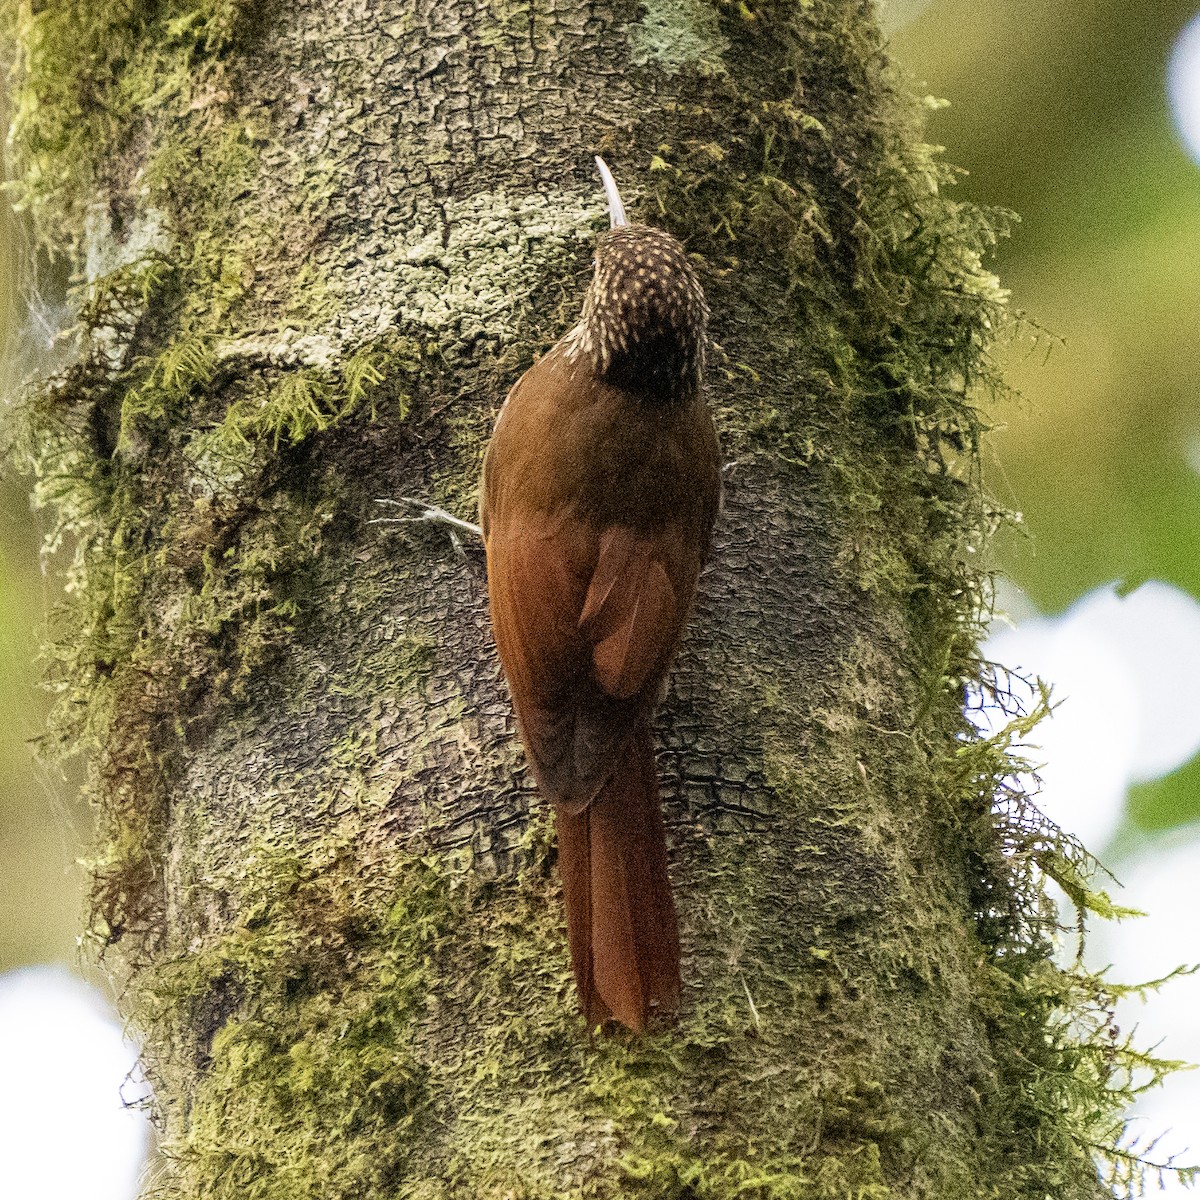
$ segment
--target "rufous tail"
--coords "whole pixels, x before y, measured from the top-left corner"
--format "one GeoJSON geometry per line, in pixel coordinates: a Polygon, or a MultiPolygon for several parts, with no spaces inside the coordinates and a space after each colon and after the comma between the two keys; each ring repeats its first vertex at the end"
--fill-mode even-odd
{"type": "Polygon", "coordinates": [[[560,805],[557,811],[558,858],[565,899],[569,942],[583,1011],[591,1028],[615,1019],[637,1033],[643,1031],[651,1019],[677,1012],[680,993],[680,958],[678,930],[669,881],[666,847],[652,744],[648,730],[639,730],[626,742],[614,775],[587,807],[574,815],[560,805]]]}

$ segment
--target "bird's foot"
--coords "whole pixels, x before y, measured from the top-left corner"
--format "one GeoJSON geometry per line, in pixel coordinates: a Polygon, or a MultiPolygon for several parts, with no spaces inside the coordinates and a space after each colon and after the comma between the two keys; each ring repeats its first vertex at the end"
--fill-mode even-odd
{"type": "Polygon", "coordinates": [[[413,510],[413,515],[371,518],[367,523],[395,525],[431,523],[446,525],[450,539],[457,553],[465,555],[459,532],[468,533],[478,538],[482,538],[482,530],[479,526],[456,517],[445,509],[414,498],[402,497],[396,499],[376,499],[375,504],[413,510]]]}

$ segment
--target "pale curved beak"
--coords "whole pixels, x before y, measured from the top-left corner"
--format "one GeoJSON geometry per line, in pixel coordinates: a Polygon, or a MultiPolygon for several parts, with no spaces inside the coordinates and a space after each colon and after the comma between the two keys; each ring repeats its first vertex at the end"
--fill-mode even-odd
{"type": "Polygon", "coordinates": [[[614,228],[628,224],[621,198],[614,179],[605,161],[597,155],[595,161],[601,177],[608,202],[610,214],[610,227],[614,228]]]}

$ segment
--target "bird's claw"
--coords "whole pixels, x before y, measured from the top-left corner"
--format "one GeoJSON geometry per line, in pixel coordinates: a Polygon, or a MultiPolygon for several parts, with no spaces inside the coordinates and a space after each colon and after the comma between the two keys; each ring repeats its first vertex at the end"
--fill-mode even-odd
{"type": "Polygon", "coordinates": [[[368,524],[409,524],[432,523],[445,525],[452,544],[460,557],[465,555],[459,531],[469,533],[475,537],[483,537],[479,526],[456,517],[441,507],[410,497],[401,497],[397,499],[381,498],[374,501],[377,505],[399,508],[407,507],[416,510],[415,515],[390,517],[380,517],[369,519],[368,524]]]}
{"type": "Polygon", "coordinates": [[[471,533],[476,536],[483,536],[479,526],[456,517],[442,508],[411,497],[401,497],[397,499],[375,499],[376,504],[397,507],[409,507],[420,510],[416,515],[404,517],[381,517],[372,519],[368,523],[402,524],[431,522],[445,524],[455,530],[471,533]]]}

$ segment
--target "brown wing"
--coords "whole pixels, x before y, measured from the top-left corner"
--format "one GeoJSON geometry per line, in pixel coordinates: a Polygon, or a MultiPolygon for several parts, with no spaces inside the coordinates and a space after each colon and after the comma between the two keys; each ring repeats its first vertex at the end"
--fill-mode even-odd
{"type": "Polygon", "coordinates": [[[650,683],[655,691],[675,647],[695,579],[684,579],[682,600],[668,575],[666,564],[679,561],[682,547],[668,544],[678,540],[674,527],[651,535],[640,534],[625,525],[606,528],[598,538],[599,552],[579,621],[579,629],[591,646],[593,674],[604,693],[625,701],[643,693],[650,683]]]}
{"type": "Polygon", "coordinates": [[[695,579],[694,567],[678,587],[672,584],[667,567],[682,558],[674,530],[644,536],[620,525],[599,531],[565,515],[552,519],[536,514],[516,515],[492,523],[487,543],[492,615],[496,641],[514,699],[526,747],[543,791],[552,799],[573,809],[584,807],[605,783],[624,740],[653,705],[677,643],[695,579]]]}

